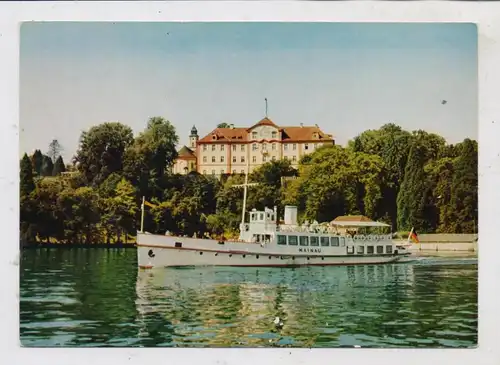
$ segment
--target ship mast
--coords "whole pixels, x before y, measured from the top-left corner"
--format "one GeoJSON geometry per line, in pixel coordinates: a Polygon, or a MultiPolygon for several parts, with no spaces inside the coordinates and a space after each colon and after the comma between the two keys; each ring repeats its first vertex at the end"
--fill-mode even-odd
{"type": "Polygon", "coordinates": [[[254,186],[259,184],[257,183],[248,183],[248,178],[250,166],[250,162],[248,157],[247,162],[246,168],[245,179],[244,184],[239,184],[231,186],[235,188],[243,187],[244,191],[242,213],[241,227],[242,229],[245,222],[246,209],[247,191],[249,186],[254,186]]]}

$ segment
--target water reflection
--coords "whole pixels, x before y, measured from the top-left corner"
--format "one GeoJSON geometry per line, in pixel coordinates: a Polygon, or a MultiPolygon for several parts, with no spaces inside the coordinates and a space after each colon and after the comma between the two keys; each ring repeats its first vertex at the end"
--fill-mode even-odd
{"type": "Polygon", "coordinates": [[[473,346],[477,341],[477,260],[426,259],[417,265],[403,264],[371,266],[319,267],[291,269],[267,268],[208,268],[137,271],[135,250],[105,249],[44,249],[24,251],[21,262],[20,313],[21,342],[26,346],[192,346],[205,347],[266,346],[334,347],[359,345],[365,347],[462,347],[473,346]],[[284,325],[278,327],[272,322],[278,316],[284,325]]]}

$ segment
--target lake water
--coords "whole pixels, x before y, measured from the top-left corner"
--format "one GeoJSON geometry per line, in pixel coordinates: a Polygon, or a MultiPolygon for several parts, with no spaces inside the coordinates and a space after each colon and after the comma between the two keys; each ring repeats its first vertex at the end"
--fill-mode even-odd
{"type": "Polygon", "coordinates": [[[477,258],[430,257],[414,264],[398,264],[366,266],[308,267],[291,269],[275,268],[214,268],[162,269],[139,272],[136,267],[136,253],[134,249],[29,249],[22,252],[20,290],[20,319],[21,341],[24,346],[106,346],[231,347],[474,347],[477,343],[477,258]],[[276,326],[273,322],[278,315],[283,326],[276,326]]]}

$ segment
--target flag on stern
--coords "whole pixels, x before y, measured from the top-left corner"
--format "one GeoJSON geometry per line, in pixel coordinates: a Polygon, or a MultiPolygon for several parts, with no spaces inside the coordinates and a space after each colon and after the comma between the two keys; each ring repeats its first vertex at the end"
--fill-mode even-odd
{"type": "Polygon", "coordinates": [[[417,234],[413,227],[409,234],[408,239],[408,241],[413,241],[415,243],[419,243],[419,239],[417,234]]]}

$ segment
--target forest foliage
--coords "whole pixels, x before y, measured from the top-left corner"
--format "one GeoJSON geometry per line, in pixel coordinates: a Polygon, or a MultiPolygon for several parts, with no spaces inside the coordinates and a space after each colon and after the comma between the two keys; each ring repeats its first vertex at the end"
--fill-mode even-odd
{"type": "MultiPolygon", "coordinates": [[[[134,137],[131,128],[117,122],[99,124],[82,133],[78,149],[71,164],[65,165],[60,153],[61,148],[57,140],[53,140],[46,155],[37,150],[29,157],[26,153],[20,161],[20,218],[21,239],[26,242],[95,243],[128,242],[140,226],[140,204],[143,196],[156,207],[146,208],[145,230],[154,233],[171,233],[199,237],[207,234],[235,236],[241,221],[243,190],[235,186],[245,181],[242,175],[228,175],[220,179],[192,172],[186,175],[174,175],[170,170],[177,156],[176,147],[178,139],[174,126],[160,116],[149,119],[143,132],[134,137]]],[[[420,232],[455,233],[477,233],[478,142],[468,139],[453,145],[449,144],[440,136],[420,130],[409,132],[394,124],[387,124],[376,130],[368,130],[357,136],[344,147],[334,145],[321,147],[300,159],[298,169],[294,169],[288,160],[268,162],[250,174],[249,180],[259,184],[249,188],[247,210],[276,206],[281,216],[285,205],[298,205],[299,220],[326,222],[342,215],[362,215],[391,224],[394,232],[414,228],[420,232]]]]}

